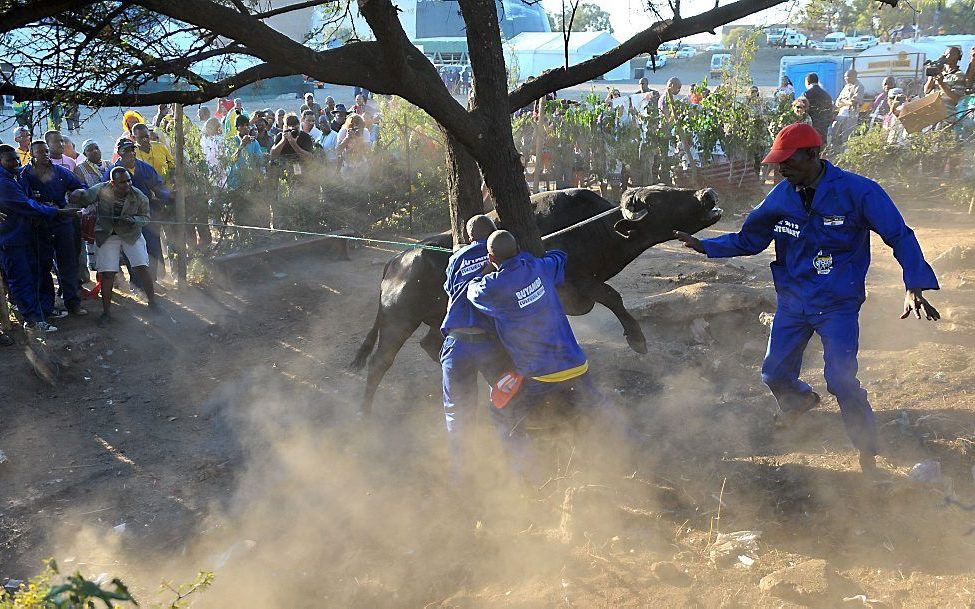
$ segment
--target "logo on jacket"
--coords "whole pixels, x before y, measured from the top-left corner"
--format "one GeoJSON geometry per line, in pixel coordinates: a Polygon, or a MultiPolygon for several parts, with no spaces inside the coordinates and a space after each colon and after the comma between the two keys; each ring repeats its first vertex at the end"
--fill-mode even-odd
{"type": "Polygon", "coordinates": [[[539,300],[545,294],[545,290],[540,278],[536,278],[530,285],[516,292],[516,296],[519,308],[523,308],[539,300]]]}
{"type": "Polygon", "coordinates": [[[833,259],[831,254],[823,254],[822,250],[820,250],[814,259],[813,265],[819,275],[826,275],[831,272],[833,265],[833,259]]]}
{"type": "Polygon", "coordinates": [[[845,216],[837,215],[831,216],[823,216],[823,222],[824,226],[842,226],[845,221],[845,216]]]}
{"type": "Polygon", "coordinates": [[[473,273],[478,272],[483,268],[484,263],[488,260],[488,256],[485,255],[480,257],[472,259],[465,259],[461,260],[459,273],[462,278],[473,273]]]}
{"type": "Polygon", "coordinates": [[[782,219],[777,222],[772,232],[787,234],[797,238],[799,237],[800,230],[800,226],[796,223],[786,219],[782,219]]]}

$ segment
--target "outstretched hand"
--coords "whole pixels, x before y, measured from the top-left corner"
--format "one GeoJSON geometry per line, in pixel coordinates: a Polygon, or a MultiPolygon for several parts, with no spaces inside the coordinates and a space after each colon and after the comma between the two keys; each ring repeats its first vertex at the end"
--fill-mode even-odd
{"type": "Polygon", "coordinates": [[[916,289],[910,289],[906,292],[904,304],[904,312],[899,319],[905,319],[913,313],[917,319],[922,319],[922,310],[926,319],[932,321],[936,321],[940,319],[940,314],[937,309],[930,304],[922,295],[922,290],[916,289]]]}
{"type": "Polygon", "coordinates": [[[699,239],[688,233],[674,230],[674,238],[682,242],[684,246],[697,252],[705,255],[705,251],[701,242],[699,239]]]}

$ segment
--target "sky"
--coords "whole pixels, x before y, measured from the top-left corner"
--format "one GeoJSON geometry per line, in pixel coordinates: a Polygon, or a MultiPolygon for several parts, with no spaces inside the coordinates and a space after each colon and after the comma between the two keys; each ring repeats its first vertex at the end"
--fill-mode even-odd
{"type": "MultiPolygon", "coordinates": [[[[583,0],[597,4],[611,15],[611,23],[614,29],[614,36],[621,41],[650,26],[656,19],[646,8],[646,0],[583,0]]],[[[775,23],[788,21],[790,13],[794,16],[800,8],[801,0],[792,0],[777,7],[751,15],[741,21],[748,23],[775,23]]],[[[714,0],[682,0],[681,12],[686,17],[714,8],[714,0]]],[[[690,37],[685,40],[692,43],[719,42],[719,37],[706,34],[690,37]]],[[[541,0],[546,11],[560,12],[562,8],[562,0],[541,0]]],[[[670,15],[661,8],[661,12],[665,17],[670,15]]],[[[666,0],[659,0],[663,6],[667,6],[666,0]]],[[[726,4],[731,0],[720,0],[722,4],[726,4]]]]}

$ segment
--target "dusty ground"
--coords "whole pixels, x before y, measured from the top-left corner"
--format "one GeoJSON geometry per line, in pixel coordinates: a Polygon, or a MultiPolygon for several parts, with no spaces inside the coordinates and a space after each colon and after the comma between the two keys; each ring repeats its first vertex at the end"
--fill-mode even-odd
{"type": "MultiPolygon", "coordinates": [[[[114,328],[97,330],[93,318],[67,320],[52,346],[66,363],[62,385],[51,389],[33,375],[18,347],[0,350],[0,447],[10,460],[0,466],[0,579],[29,577],[49,555],[67,569],[124,575],[144,599],[151,599],[160,579],[188,580],[197,569],[215,570],[217,582],[196,607],[781,607],[801,603],[827,606],[970,607],[975,601],[975,514],[944,500],[973,504],[975,273],[971,260],[935,264],[944,288],[930,297],[946,317],[939,323],[900,320],[900,273],[886,246],[874,238],[875,257],[862,316],[860,374],[878,413],[891,485],[865,485],[831,397],[796,429],[781,432],[772,426],[773,403],[758,378],[766,331],[759,314],[770,311],[768,256],[711,263],[669,244],[650,250],[612,281],[645,324],[652,352],[644,357],[627,350],[616,321],[603,309],[573,321],[602,386],[629,414],[648,445],[630,456],[612,438],[539,432],[553,479],[538,491],[513,482],[483,420],[475,485],[460,493],[446,485],[438,368],[417,347],[418,336],[405,346],[379,394],[376,419],[360,424],[352,414],[363,381],[344,370],[374,316],[378,277],[390,251],[355,249],[350,262],[295,258],[229,286],[167,292],[164,317],[148,319],[136,300],[124,299],[114,328]],[[709,538],[733,531],[762,531],[757,546],[711,562],[709,538]],[[939,459],[948,481],[938,486],[914,485],[904,477],[922,459],[939,459]],[[758,584],[765,575],[810,559],[826,559],[790,574],[801,586],[758,584]]],[[[900,200],[931,261],[955,245],[975,246],[974,219],[959,212],[900,200]]],[[[825,395],[816,340],[806,352],[805,378],[825,395]]],[[[735,228],[741,217],[727,217],[714,230],[735,228]]]]}

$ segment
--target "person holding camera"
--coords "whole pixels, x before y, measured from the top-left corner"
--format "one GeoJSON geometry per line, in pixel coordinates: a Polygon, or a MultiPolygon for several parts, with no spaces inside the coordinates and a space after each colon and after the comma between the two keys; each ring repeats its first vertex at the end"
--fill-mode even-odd
{"type": "Polygon", "coordinates": [[[300,121],[296,115],[288,114],[285,118],[285,129],[277,135],[270,151],[271,160],[279,160],[285,162],[286,167],[290,166],[294,174],[301,174],[301,166],[313,160],[314,141],[311,136],[300,128],[300,121]]]}
{"type": "Polygon", "coordinates": [[[960,70],[959,64],[962,57],[962,51],[960,47],[950,45],[945,51],[943,56],[927,67],[926,74],[928,78],[923,92],[927,95],[932,92],[937,92],[945,106],[949,121],[953,121],[956,110],[956,103],[966,94],[966,74],[960,70]]]}

